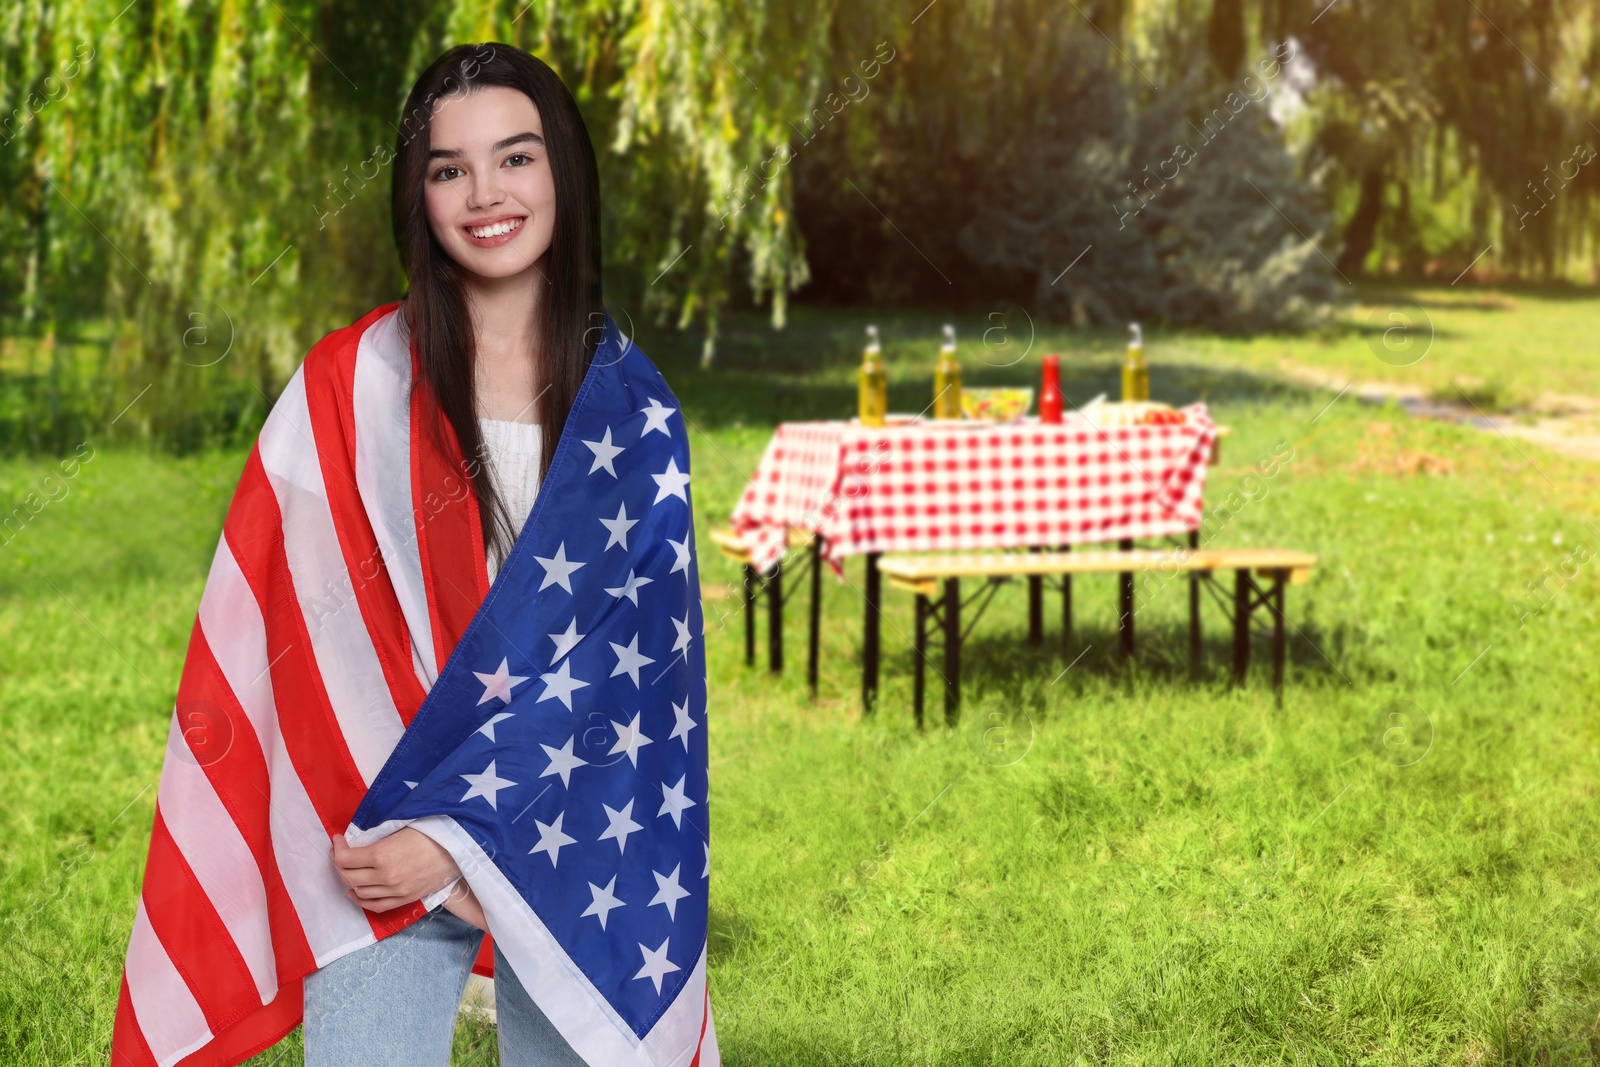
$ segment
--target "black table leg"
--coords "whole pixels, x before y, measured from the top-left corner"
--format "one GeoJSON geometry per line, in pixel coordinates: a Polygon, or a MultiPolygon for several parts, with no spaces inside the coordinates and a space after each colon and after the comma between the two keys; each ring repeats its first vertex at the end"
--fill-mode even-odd
{"type": "Polygon", "coordinates": [[[914,719],[919,730],[923,729],[924,723],[925,675],[926,669],[927,639],[927,625],[930,612],[930,605],[927,597],[919,592],[915,597],[914,655],[915,659],[914,688],[914,719]]]}
{"type": "Polygon", "coordinates": [[[822,541],[821,535],[813,535],[811,547],[811,562],[807,678],[811,697],[815,701],[818,686],[821,591],[822,541]]]}
{"type": "MultiPolygon", "coordinates": [[[[1130,572],[1120,572],[1120,600],[1119,633],[1122,653],[1126,657],[1132,657],[1134,653],[1134,574],[1130,572]]],[[[1132,539],[1123,539],[1118,542],[1119,550],[1128,551],[1133,549],[1134,543],[1132,539]]]]}
{"type": "Polygon", "coordinates": [[[954,725],[958,717],[960,676],[960,582],[958,578],[947,578],[944,582],[944,665],[946,678],[945,707],[947,725],[954,725]]]}
{"type": "MultiPolygon", "coordinates": [[[[1062,654],[1064,658],[1069,656],[1072,642],[1073,622],[1072,587],[1072,575],[1064,572],[1061,576],[1062,586],[1062,654]]],[[[1071,551],[1071,545],[1060,547],[1062,552],[1071,551]]]]}
{"type": "Polygon", "coordinates": [[[1281,707],[1286,648],[1284,608],[1284,597],[1288,571],[1274,571],[1274,585],[1269,597],[1273,610],[1273,684],[1278,702],[1281,707]]]}
{"type": "Polygon", "coordinates": [[[753,666],[755,659],[755,646],[756,642],[754,608],[756,593],[757,575],[753,566],[747,563],[743,567],[744,594],[745,654],[747,667],[753,666]]]}
{"type": "MultiPolygon", "coordinates": [[[[1201,668],[1201,589],[1200,582],[1205,578],[1201,571],[1190,571],[1189,602],[1190,626],[1189,642],[1190,670],[1192,676],[1198,676],[1201,668]]],[[[1199,530],[1190,531],[1188,542],[1190,549],[1195,551],[1199,546],[1199,530]]]]}
{"type": "MultiPolygon", "coordinates": [[[[1028,623],[1028,644],[1035,646],[1043,645],[1043,578],[1039,575],[1029,575],[1028,580],[1028,623]]],[[[1029,546],[1029,552],[1041,552],[1041,546],[1029,546]]]]}
{"type": "Polygon", "coordinates": [[[768,644],[769,648],[769,671],[774,674],[781,674],[783,667],[782,580],[783,564],[781,559],[773,565],[773,568],[765,583],[769,620],[768,644]]]}
{"type": "Polygon", "coordinates": [[[1249,625],[1251,610],[1251,586],[1248,568],[1239,568],[1236,573],[1236,582],[1234,612],[1234,682],[1240,685],[1245,679],[1250,659],[1250,632],[1249,625]]]}
{"type": "Polygon", "coordinates": [[[871,552],[865,554],[864,611],[862,699],[864,715],[873,712],[879,677],[881,575],[878,569],[879,553],[871,552]]]}

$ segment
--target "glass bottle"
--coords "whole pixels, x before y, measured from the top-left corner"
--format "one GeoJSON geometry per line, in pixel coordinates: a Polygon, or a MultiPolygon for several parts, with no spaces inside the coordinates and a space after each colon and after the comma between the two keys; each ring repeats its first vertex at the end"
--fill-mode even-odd
{"type": "Polygon", "coordinates": [[[1138,323],[1129,323],[1130,338],[1125,361],[1122,370],[1122,400],[1126,402],[1148,401],[1149,397],[1149,379],[1148,368],[1144,358],[1141,329],[1138,323]]]}
{"type": "Polygon", "coordinates": [[[946,323],[943,327],[943,340],[935,370],[933,415],[935,419],[959,419],[962,415],[960,366],[956,359],[955,326],[946,323]]]}
{"type": "Polygon", "coordinates": [[[882,362],[878,331],[876,325],[867,325],[866,330],[868,339],[859,373],[859,394],[858,403],[860,424],[865,427],[884,427],[887,410],[887,376],[882,362]]]}
{"type": "Polygon", "coordinates": [[[1039,402],[1039,418],[1042,423],[1051,424],[1059,424],[1062,420],[1063,400],[1059,380],[1059,355],[1052,353],[1044,356],[1043,371],[1039,402]]]}

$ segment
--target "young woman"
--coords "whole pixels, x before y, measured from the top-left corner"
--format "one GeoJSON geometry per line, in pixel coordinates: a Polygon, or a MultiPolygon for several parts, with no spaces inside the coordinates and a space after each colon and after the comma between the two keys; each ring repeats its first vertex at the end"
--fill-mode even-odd
{"type": "Polygon", "coordinates": [[[719,1067],[706,975],[710,862],[705,663],[686,431],[675,395],[650,361],[601,309],[598,182],[594,152],[572,96],[544,63],[503,43],[453,48],[424,72],[410,94],[393,163],[393,226],[409,282],[407,296],[321,338],[283,388],[244,467],[205,586],[178,689],[113,1031],[114,1067],[241,1063],[301,1025],[310,1067],[445,1067],[464,986],[491,932],[500,1057],[506,1067],[583,1063],[622,1067],[719,1067]]]}
{"type": "MultiPolygon", "coordinates": [[[[411,286],[403,311],[421,358],[422,372],[464,455],[481,456],[473,475],[491,578],[523,526],[593,352],[601,301],[598,174],[590,138],[570,92],[547,65],[525,52],[501,45],[486,50],[464,45],[445,53],[419,77],[409,96],[394,173],[392,204],[396,237],[411,286]]],[[[337,838],[330,858],[353,899],[372,912],[386,911],[451,886],[452,893],[429,917],[319,970],[306,978],[304,1034],[307,1066],[442,1064],[437,1050],[449,1048],[458,1006],[486,925],[482,909],[446,849],[414,828],[405,828],[371,847],[350,848],[337,838]],[[399,1028],[390,1007],[405,1004],[399,1028]]],[[[496,954],[495,989],[501,1062],[508,1067],[547,1067],[583,1063],[530,999],[503,958],[496,954]]]]}

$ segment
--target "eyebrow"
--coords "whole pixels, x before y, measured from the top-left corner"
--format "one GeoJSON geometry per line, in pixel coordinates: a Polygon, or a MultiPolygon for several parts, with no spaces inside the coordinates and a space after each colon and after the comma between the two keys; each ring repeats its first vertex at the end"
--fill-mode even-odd
{"type": "MultiPolygon", "coordinates": [[[[515,144],[530,141],[539,146],[543,146],[545,142],[542,137],[530,131],[526,131],[496,142],[491,148],[491,154],[499,152],[515,144]]],[[[429,153],[429,160],[440,158],[459,159],[463,157],[463,153],[456,149],[432,149],[429,153]]]]}

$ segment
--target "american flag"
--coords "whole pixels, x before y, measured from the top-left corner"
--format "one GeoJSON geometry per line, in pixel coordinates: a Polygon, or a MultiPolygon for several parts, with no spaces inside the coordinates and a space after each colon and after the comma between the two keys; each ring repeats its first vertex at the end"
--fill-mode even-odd
{"type": "MultiPolygon", "coordinates": [[[[655,367],[609,320],[525,526],[491,587],[471,484],[459,475],[459,452],[436,450],[422,427],[433,411],[398,305],[390,303],[318,342],[292,377],[250,454],[209,573],[175,702],[144,880],[128,948],[113,1038],[113,1064],[234,1065],[278,1041],[301,1020],[303,976],[414,922],[442,895],[372,915],[348,899],[328,857],[334,833],[360,847],[411,825],[448,848],[484,909],[493,936],[526,990],[589,1064],[710,1067],[720,1064],[705,975],[709,862],[704,629],[693,530],[687,437],[678,402],[655,367]]],[[[475,970],[490,973],[488,938],[475,970]]]]}

